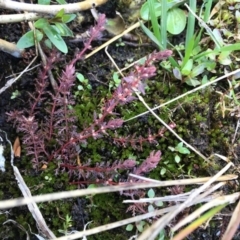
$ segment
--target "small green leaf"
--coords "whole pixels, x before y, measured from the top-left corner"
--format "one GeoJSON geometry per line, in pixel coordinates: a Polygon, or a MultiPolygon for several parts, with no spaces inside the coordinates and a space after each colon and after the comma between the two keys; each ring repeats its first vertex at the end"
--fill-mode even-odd
{"type": "Polygon", "coordinates": [[[201,64],[200,64],[193,68],[191,73],[191,77],[193,78],[203,73],[205,68],[205,63],[201,64]]]}
{"type": "MultiPolygon", "coordinates": [[[[32,29],[31,31],[28,32],[21,37],[17,43],[17,47],[20,49],[22,49],[30,47],[35,45],[34,37],[34,33],[32,29]]],[[[38,42],[42,40],[43,36],[43,35],[40,31],[36,29],[36,37],[38,42]]]]}
{"type": "Polygon", "coordinates": [[[144,226],[146,223],[145,221],[141,221],[137,223],[136,222],[136,226],[139,232],[143,232],[144,226]]]}
{"type": "Polygon", "coordinates": [[[49,25],[48,21],[46,19],[42,18],[38,19],[34,24],[34,26],[37,28],[44,29],[42,28],[46,27],[46,25],[49,25]]]}
{"type": "Polygon", "coordinates": [[[76,14],[65,14],[64,16],[63,14],[62,21],[63,23],[67,23],[70,22],[76,18],[76,14]]]}
{"type": "Polygon", "coordinates": [[[65,12],[64,9],[62,9],[58,12],[57,13],[54,17],[55,18],[62,18],[63,17],[65,12]]]}
{"type": "Polygon", "coordinates": [[[187,85],[195,87],[201,84],[201,82],[196,79],[188,78],[189,79],[185,81],[187,85]]]}
{"type": "Polygon", "coordinates": [[[78,85],[77,89],[80,91],[84,90],[83,89],[83,86],[79,85],[78,85]]]}
{"type": "Polygon", "coordinates": [[[184,11],[178,8],[173,8],[168,11],[167,22],[167,31],[172,34],[175,35],[179,34],[185,29],[186,25],[186,16],[184,11]]]}
{"type": "Polygon", "coordinates": [[[97,185],[95,184],[89,184],[87,188],[88,189],[98,188],[97,187],[97,185]]]}
{"type": "Polygon", "coordinates": [[[178,163],[182,160],[181,159],[178,155],[175,155],[175,162],[178,163]]]}
{"type": "Polygon", "coordinates": [[[155,193],[153,189],[149,189],[147,193],[148,197],[150,198],[154,198],[155,197],[155,193]]]}
{"type": "Polygon", "coordinates": [[[173,153],[175,150],[175,148],[170,146],[168,146],[168,150],[169,148],[173,153]]]}
{"type": "Polygon", "coordinates": [[[126,231],[132,231],[134,227],[133,224],[128,224],[126,227],[126,231]]]}
{"type": "Polygon", "coordinates": [[[178,153],[186,154],[190,154],[190,151],[185,147],[183,147],[183,142],[180,142],[175,149],[176,149],[176,151],[180,152],[178,153]]]}
{"type": "Polygon", "coordinates": [[[160,172],[160,173],[162,176],[166,173],[166,169],[164,168],[162,168],[160,172]]]}
{"type": "Polygon", "coordinates": [[[156,240],[164,240],[165,238],[165,231],[166,230],[162,229],[159,234],[158,237],[158,239],[156,240]]]}
{"type": "Polygon", "coordinates": [[[159,207],[162,207],[163,206],[163,202],[159,200],[159,201],[154,202],[155,205],[159,207]]]}
{"type": "Polygon", "coordinates": [[[117,72],[114,72],[113,75],[113,80],[115,84],[116,87],[118,87],[121,82],[121,79],[119,79],[119,76],[117,72]]]}
{"type": "Polygon", "coordinates": [[[186,76],[190,74],[192,70],[193,66],[193,59],[189,59],[185,65],[181,70],[182,75],[186,76]]]}
{"type": "Polygon", "coordinates": [[[77,73],[76,75],[77,79],[81,82],[83,82],[85,78],[84,77],[81,73],[77,73]]]}
{"type": "Polygon", "coordinates": [[[148,212],[152,212],[155,211],[155,207],[154,209],[153,205],[149,204],[151,205],[148,205],[148,212]]]}

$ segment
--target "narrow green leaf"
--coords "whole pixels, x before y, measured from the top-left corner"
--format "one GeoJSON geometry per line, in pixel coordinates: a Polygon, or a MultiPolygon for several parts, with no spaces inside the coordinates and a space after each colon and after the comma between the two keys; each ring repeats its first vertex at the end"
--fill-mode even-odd
{"type": "Polygon", "coordinates": [[[155,44],[160,45],[161,44],[159,40],[155,37],[154,33],[149,30],[141,21],[140,24],[142,28],[145,33],[155,44]]]}
{"type": "MultiPolygon", "coordinates": [[[[187,29],[186,36],[185,49],[187,49],[189,44],[191,40],[191,39],[195,38],[194,34],[195,28],[195,16],[190,12],[189,11],[188,16],[187,29]]],[[[190,1],[189,2],[189,6],[190,8],[193,12],[194,14],[196,11],[197,2],[196,0],[192,0],[190,1]]]]}
{"type": "Polygon", "coordinates": [[[160,43],[159,45],[158,45],[160,49],[163,49],[163,45],[161,44],[161,35],[158,23],[158,21],[155,11],[154,0],[147,0],[149,6],[149,10],[151,19],[151,23],[153,28],[153,32],[155,36],[158,40],[160,43]]]}
{"type": "Polygon", "coordinates": [[[64,16],[63,14],[62,21],[63,23],[67,23],[72,21],[72,20],[76,18],[76,14],[65,14],[64,16]]]}
{"type": "Polygon", "coordinates": [[[195,43],[195,35],[189,40],[189,44],[185,46],[185,53],[182,65],[181,64],[181,68],[182,66],[183,68],[189,59],[193,51],[193,50],[195,43]]]}
{"type": "Polygon", "coordinates": [[[55,27],[53,24],[53,26],[57,32],[60,32],[58,33],[62,36],[68,36],[73,37],[73,34],[71,30],[70,31],[70,27],[69,29],[66,24],[62,23],[55,23],[55,27]]]}
{"type": "Polygon", "coordinates": [[[161,10],[161,29],[160,27],[161,32],[160,37],[161,35],[161,41],[163,48],[164,51],[167,47],[167,24],[168,8],[168,1],[166,0],[162,0],[161,3],[162,3],[161,10]]]}

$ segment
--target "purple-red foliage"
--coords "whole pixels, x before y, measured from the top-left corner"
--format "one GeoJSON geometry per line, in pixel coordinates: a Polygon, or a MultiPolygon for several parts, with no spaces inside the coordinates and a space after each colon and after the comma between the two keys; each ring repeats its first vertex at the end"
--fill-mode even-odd
{"type": "Polygon", "coordinates": [[[90,38],[84,43],[84,47],[81,52],[77,52],[74,58],[64,69],[58,79],[58,84],[55,88],[53,93],[48,90],[48,71],[53,69],[55,63],[57,63],[60,59],[60,55],[55,51],[52,52],[48,58],[45,66],[39,72],[35,85],[35,93],[29,93],[30,97],[29,104],[23,111],[17,111],[17,110],[7,113],[9,121],[13,121],[17,128],[17,131],[24,133],[23,138],[23,143],[27,149],[27,154],[32,156],[33,166],[38,167],[39,163],[42,163],[50,161],[54,159],[59,159],[64,162],[68,162],[71,157],[76,156],[75,141],[72,141],[72,138],[77,135],[76,118],[73,110],[69,107],[75,104],[71,89],[74,85],[75,79],[75,65],[77,61],[83,59],[84,53],[91,48],[91,42],[99,37],[104,28],[105,20],[105,15],[100,15],[96,26],[90,29],[90,38]]]}
{"type": "MultiPolygon", "coordinates": [[[[138,149],[142,151],[142,147],[144,142],[148,142],[152,144],[158,144],[158,142],[156,140],[157,137],[163,137],[166,130],[167,130],[165,127],[161,129],[157,132],[158,133],[152,134],[150,129],[149,129],[147,137],[142,137],[141,135],[136,137],[136,134],[125,136],[120,136],[116,133],[115,132],[115,137],[113,138],[113,142],[117,145],[125,147],[129,145],[134,149],[138,149]]],[[[176,124],[174,123],[170,123],[168,126],[173,129],[174,128],[176,127],[176,124]]]]}
{"type": "MultiPolygon", "coordinates": [[[[52,69],[54,65],[59,59],[59,55],[55,51],[50,55],[47,63],[40,72],[35,85],[36,89],[34,93],[30,94],[29,108],[28,106],[22,111],[15,111],[7,113],[9,121],[13,121],[19,132],[23,132],[23,143],[25,146],[28,154],[32,156],[33,163],[36,168],[41,164],[54,160],[58,160],[59,166],[69,170],[70,172],[78,170],[80,175],[80,170],[86,170],[97,173],[101,172],[96,165],[95,169],[91,169],[87,166],[76,166],[77,146],[81,143],[86,143],[89,138],[96,139],[108,134],[107,131],[122,127],[123,121],[121,118],[112,118],[116,115],[115,110],[116,106],[126,104],[134,100],[134,92],[138,91],[144,94],[146,85],[145,80],[155,75],[157,69],[152,65],[156,61],[164,59],[170,56],[172,52],[168,50],[161,52],[153,52],[147,59],[144,64],[135,66],[134,70],[127,76],[123,78],[121,83],[108,100],[107,98],[100,111],[94,113],[93,122],[81,131],[77,132],[76,120],[74,112],[69,106],[74,105],[74,100],[71,89],[75,81],[75,65],[78,60],[82,60],[86,51],[91,48],[91,44],[92,40],[99,38],[104,27],[105,19],[104,15],[100,15],[97,25],[90,30],[90,37],[84,44],[84,48],[80,51],[76,53],[74,59],[67,65],[58,78],[58,83],[53,92],[48,90],[48,71],[52,69]]],[[[105,171],[119,168],[124,169],[128,161],[124,161],[121,166],[119,162],[112,166],[104,169],[105,171]]],[[[155,140],[149,136],[146,141],[152,142],[155,140]]],[[[156,154],[150,155],[150,159],[153,159],[156,154]]],[[[152,165],[149,168],[150,170],[155,163],[149,161],[152,165]]],[[[146,173],[148,169],[145,165],[146,173]]]]}
{"type": "MultiPolygon", "coordinates": [[[[150,172],[155,168],[156,168],[161,158],[161,151],[155,151],[157,152],[152,151],[148,157],[138,166],[136,161],[132,159],[128,159],[123,161],[115,161],[114,163],[106,162],[97,163],[94,167],[90,167],[91,162],[89,162],[83,166],[74,166],[67,164],[61,166],[68,168],[71,175],[75,175],[78,174],[78,179],[81,179],[81,181],[71,182],[71,184],[78,184],[78,185],[86,183],[100,183],[104,184],[109,185],[121,184],[121,182],[141,182],[133,178],[131,178],[124,180],[120,179],[118,183],[113,181],[114,176],[119,172],[117,171],[128,170],[132,173],[138,175],[145,175],[150,172]]],[[[131,191],[124,191],[123,194],[127,196],[132,196],[130,197],[138,196],[138,197],[142,195],[143,191],[139,190],[133,190],[131,191]]]]}

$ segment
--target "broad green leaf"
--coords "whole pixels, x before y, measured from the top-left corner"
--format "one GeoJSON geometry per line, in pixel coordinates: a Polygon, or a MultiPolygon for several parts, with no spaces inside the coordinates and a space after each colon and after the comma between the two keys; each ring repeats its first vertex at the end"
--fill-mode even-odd
{"type": "MultiPolygon", "coordinates": [[[[146,21],[151,19],[149,8],[148,2],[145,2],[142,6],[140,11],[140,15],[143,20],[147,20],[146,21]]],[[[161,3],[159,3],[159,2],[155,0],[154,2],[154,6],[155,12],[156,17],[160,17],[161,15],[161,3]]]]}
{"type": "Polygon", "coordinates": [[[46,27],[46,25],[49,25],[48,21],[46,19],[42,18],[38,19],[34,24],[34,25],[37,29],[38,28],[42,29],[46,27]]]}
{"type": "Polygon", "coordinates": [[[43,5],[50,5],[50,0],[38,0],[38,4],[43,5]]]}
{"type": "Polygon", "coordinates": [[[66,53],[68,52],[68,48],[67,48],[66,44],[62,38],[58,33],[51,25],[47,25],[47,26],[43,28],[44,33],[46,34],[50,41],[54,44],[56,48],[60,50],[61,52],[66,53]]]}
{"type": "MultiPolygon", "coordinates": [[[[18,42],[17,45],[18,48],[21,49],[27,48],[35,45],[34,33],[32,29],[31,31],[28,32],[21,37],[18,42]]],[[[38,42],[42,40],[43,36],[43,35],[40,31],[36,29],[36,37],[38,42]]]]}
{"type": "Polygon", "coordinates": [[[66,14],[62,16],[62,22],[65,23],[71,22],[74,18],[75,20],[76,14],[66,14]]]}
{"type": "Polygon", "coordinates": [[[175,35],[179,34],[185,29],[186,23],[186,16],[184,11],[178,8],[174,8],[168,11],[167,24],[167,31],[172,34],[175,35]]]}

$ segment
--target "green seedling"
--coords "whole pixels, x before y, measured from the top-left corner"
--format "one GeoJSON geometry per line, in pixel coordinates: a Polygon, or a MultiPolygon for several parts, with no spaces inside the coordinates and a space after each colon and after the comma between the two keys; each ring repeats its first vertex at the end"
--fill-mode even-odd
{"type": "Polygon", "coordinates": [[[148,0],[147,2],[143,4],[141,9],[140,12],[141,18],[144,20],[153,20],[153,17],[151,8],[155,9],[155,14],[156,18],[164,17],[166,16],[162,16],[162,6],[164,9],[166,13],[167,11],[166,27],[168,32],[174,35],[176,35],[180,33],[185,29],[186,25],[186,19],[187,19],[186,15],[182,9],[178,8],[179,5],[185,3],[183,2],[187,2],[185,0],[179,1],[175,0],[169,1],[165,1],[165,0],[160,2],[156,0],[148,0]]]}
{"type": "Polygon", "coordinates": [[[14,90],[16,91],[12,92],[11,97],[11,99],[15,99],[21,95],[21,94],[18,90],[14,90]]]}
{"type": "MultiPolygon", "coordinates": [[[[45,44],[48,48],[52,48],[52,44],[53,45],[59,50],[64,53],[68,53],[68,49],[66,44],[62,37],[73,37],[73,34],[66,24],[67,23],[73,20],[76,16],[75,14],[65,14],[64,9],[61,9],[53,18],[49,19],[41,18],[37,20],[34,24],[35,29],[28,32],[22,36],[19,40],[17,44],[18,49],[22,49],[34,46],[37,42],[41,42],[43,40],[45,44]]],[[[44,2],[44,4],[48,3],[49,2],[44,2]]]]}
{"type": "Polygon", "coordinates": [[[71,226],[72,228],[72,221],[73,221],[71,216],[70,216],[67,214],[65,218],[65,222],[63,224],[63,229],[59,229],[58,231],[66,236],[67,234],[68,236],[68,230],[71,226]]]}
{"type": "Polygon", "coordinates": [[[183,142],[181,142],[175,147],[168,146],[170,147],[168,147],[171,151],[176,153],[175,158],[174,158],[176,163],[180,163],[181,159],[181,156],[178,154],[190,154],[190,153],[189,149],[183,146],[183,142]]]}
{"type": "Polygon", "coordinates": [[[82,94],[81,93],[81,92],[86,89],[91,90],[92,90],[92,86],[90,85],[89,80],[84,77],[81,73],[76,73],[76,76],[79,83],[77,86],[77,90],[74,92],[74,96],[76,97],[82,94]]]}
{"type": "Polygon", "coordinates": [[[114,71],[112,79],[109,83],[109,91],[112,89],[116,89],[119,85],[121,82],[121,78],[120,80],[119,75],[116,71],[115,73],[114,71]]]}

